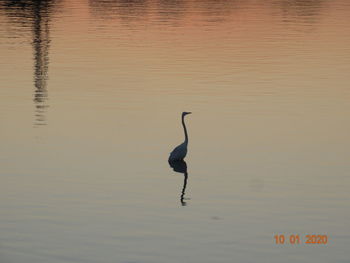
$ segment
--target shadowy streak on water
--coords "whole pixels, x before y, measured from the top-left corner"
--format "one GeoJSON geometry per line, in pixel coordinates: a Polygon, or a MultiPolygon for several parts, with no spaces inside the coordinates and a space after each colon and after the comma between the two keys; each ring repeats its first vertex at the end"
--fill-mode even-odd
{"type": "Polygon", "coordinates": [[[183,207],[187,205],[187,202],[184,201],[186,200],[190,200],[185,198],[185,193],[187,184],[188,176],[187,169],[187,165],[185,161],[169,161],[169,164],[173,169],[176,172],[184,174],[184,180],[182,189],[180,197],[180,201],[183,207]]]}
{"type": "Polygon", "coordinates": [[[36,126],[46,125],[46,113],[48,106],[48,94],[47,87],[49,63],[49,56],[50,38],[49,34],[50,30],[50,17],[52,13],[53,7],[55,1],[51,0],[6,0],[0,2],[0,8],[4,10],[12,23],[18,24],[23,28],[31,31],[31,41],[33,48],[33,56],[34,62],[33,71],[34,87],[35,87],[33,99],[35,105],[34,124],[36,126]]]}

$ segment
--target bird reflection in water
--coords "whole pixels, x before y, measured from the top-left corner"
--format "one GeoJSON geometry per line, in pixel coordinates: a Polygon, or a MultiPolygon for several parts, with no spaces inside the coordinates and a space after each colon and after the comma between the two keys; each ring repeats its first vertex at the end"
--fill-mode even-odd
{"type": "Polygon", "coordinates": [[[187,198],[185,198],[185,193],[187,184],[188,176],[187,169],[187,165],[185,161],[181,160],[179,161],[169,161],[169,165],[172,167],[175,172],[182,173],[184,176],[184,180],[182,189],[180,197],[180,201],[182,206],[186,206],[187,204],[188,203],[184,200],[190,200],[187,198]]]}

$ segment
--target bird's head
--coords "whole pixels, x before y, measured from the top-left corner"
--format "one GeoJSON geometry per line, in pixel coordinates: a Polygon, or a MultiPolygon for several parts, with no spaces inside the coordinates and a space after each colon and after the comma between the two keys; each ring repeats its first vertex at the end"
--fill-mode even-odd
{"type": "Polygon", "coordinates": [[[190,112],[184,112],[183,111],[182,116],[185,116],[192,113],[190,112]]]}

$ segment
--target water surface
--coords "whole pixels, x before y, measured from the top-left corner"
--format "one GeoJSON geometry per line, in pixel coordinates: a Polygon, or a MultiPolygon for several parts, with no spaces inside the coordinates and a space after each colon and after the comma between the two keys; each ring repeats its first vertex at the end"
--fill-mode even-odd
{"type": "Polygon", "coordinates": [[[0,261],[6,263],[116,262],[120,263],[211,262],[345,262],[349,260],[350,231],[348,225],[350,218],[349,140],[350,88],[350,4],[344,0],[270,0],[266,1],[162,0],[90,0],[68,1],[0,0],[0,178],[0,261]],[[171,168],[166,161],[172,148],[184,139],[179,116],[182,111],[193,111],[186,119],[189,132],[189,151],[185,166],[171,168]],[[316,233],[329,235],[328,245],[275,245],[273,236],[277,233],[306,235],[316,233]]]}

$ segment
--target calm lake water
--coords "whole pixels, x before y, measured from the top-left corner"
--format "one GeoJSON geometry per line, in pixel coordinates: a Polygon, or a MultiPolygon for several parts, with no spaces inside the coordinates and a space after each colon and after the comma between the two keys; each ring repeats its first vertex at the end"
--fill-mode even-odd
{"type": "Polygon", "coordinates": [[[231,0],[82,0],[68,1],[0,0],[0,242],[0,263],[59,263],[63,262],[134,263],[196,263],[267,262],[271,263],[298,262],[350,262],[350,218],[350,122],[350,2],[346,0],[231,0]],[[189,132],[189,150],[187,158],[187,181],[184,167],[175,171],[167,164],[168,153],[184,139],[179,115],[184,111],[193,111],[186,119],[189,132]],[[302,241],[299,245],[276,245],[273,236],[277,234],[299,234],[302,241]],[[328,234],[328,244],[304,244],[306,234],[328,234]]]}

